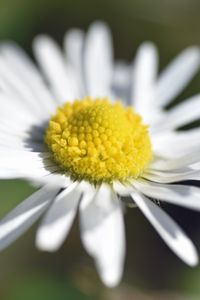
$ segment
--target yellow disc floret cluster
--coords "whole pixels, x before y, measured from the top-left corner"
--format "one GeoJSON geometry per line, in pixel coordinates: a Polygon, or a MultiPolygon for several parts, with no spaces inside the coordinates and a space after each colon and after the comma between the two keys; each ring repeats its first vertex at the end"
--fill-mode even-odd
{"type": "Polygon", "coordinates": [[[108,98],[94,99],[87,97],[81,100],[77,100],[72,103],[67,102],[63,106],[58,108],[56,115],[52,117],[48,125],[45,136],[45,142],[53,153],[54,158],[61,167],[73,178],[77,180],[87,180],[96,184],[103,182],[112,182],[116,180],[124,182],[132,178],[138,178],[149,163],[152,156],[150,140],[146,126],[142,124],[141,117],[133,111],[130,107],[126,108],[121,105],[120,102],[110,103],[108,98]]]}

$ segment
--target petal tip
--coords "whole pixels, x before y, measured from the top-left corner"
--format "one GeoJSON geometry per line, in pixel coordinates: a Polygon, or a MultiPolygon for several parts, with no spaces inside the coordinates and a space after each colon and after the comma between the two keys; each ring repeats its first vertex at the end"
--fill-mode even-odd
{"type": "Polygon", "coordinates": [[[187,264],[191,267],[196,267],[199,263],[199,258],[197,252],[196,251],[192,254],[194,255],[191,255],[187,261],[187,264]]]}
{"type": "Polygon", "coordinates": [[[54,252],[58,250],[59,248],[60,247],[56,244],[55,244],[52,236],[47,237],[46,233],[43,234],[43,232],[39,232],[36,236],[36,240],[35,243],[37,248],[42,251],[50,252],[54,252]]]}
{"type": "Polygon", "coordinates": [[[100,275],[101,277],[102,282],[108,287],[110,288],[114,288],[115,287],[120,283],[121,279],[121,273],[123,272],[119,272],[115,270],[116,271],[112,270],[107,270],[107,271],[103,273],[100,275]]]}

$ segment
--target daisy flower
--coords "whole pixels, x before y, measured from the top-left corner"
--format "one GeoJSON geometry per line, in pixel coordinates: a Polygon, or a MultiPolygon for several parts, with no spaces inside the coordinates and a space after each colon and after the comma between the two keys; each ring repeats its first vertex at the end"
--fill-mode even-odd
{"type": "Polygon", "coordinates": [[[55,251],[61,246],[69,232],[77,212],[80,218],[80,236],[86,251],[94,258],[97,269],[102,280],[107,286],[115,286],[122,277],[125,254],[124,210],[129,196],[129,202],[138,207],[172,251],[188,265],[193,266],[198,263],[198,256],[194,246],[188,237],[154,199],[196,210],[200,210],[200,193],[197,187],[185,185],[183,181],[200,179],[200,129],[178,130],[182,126],[198,119],[200,115],[200,95],[196,95],[169,110],[164,109],[182,90],[189,82],[200,66],[200,54],[198,48],[191,47],[182,52],[161,74],[157,75],[157,51],[152,43],[146,42],[139,47],[133,64],[128,65],[122,62],[114,63],[111,36],[108,28],[103,23],[93,23],[86,35],[80,30],[75,29],[67,32],[64,41],[64,54],[53,40],[46,36],[36,37],[33,48],[35,56],[41,70],[39,71],[23,51],[13,44],[0,44],[0,95],[1,99],[0,122],[0,179],[24,178],[38,185],[39,190],[29,197],[0,221],[0,249],[4,249],[20,236],[44,214],[36,234],[36,245],[40,250],[55,251]]]}

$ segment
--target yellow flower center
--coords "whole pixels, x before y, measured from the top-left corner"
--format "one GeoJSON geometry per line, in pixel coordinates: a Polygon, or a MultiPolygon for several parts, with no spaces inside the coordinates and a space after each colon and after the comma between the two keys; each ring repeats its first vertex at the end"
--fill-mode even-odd
{"type": "Polygon", "coordinates": [[[141,117],[133,111],[131,107],[125,108],[119,102],[111,103],[108,98],[96,99],[92,99],[88,96],[81,100],[77,100],[73,103],[66,103],[57,109],[56,115],[51,118],[48,125],[45,136],[45,141],[52,152],[55,160],[71,177],[77,180],[87,180],[96,184],[103,182],[107,182],[112,183],[115,179],[124,182],[132,178],[136,178],[140,176],[149,163],[152,157],[151,145],[150,140],[146,126],[142,124],[141,117]]]}

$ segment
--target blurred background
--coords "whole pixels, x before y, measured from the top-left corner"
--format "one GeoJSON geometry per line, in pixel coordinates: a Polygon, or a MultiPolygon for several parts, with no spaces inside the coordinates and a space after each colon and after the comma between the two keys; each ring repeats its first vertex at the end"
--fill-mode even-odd
{"type": "MultiPolygon", "coordinates": [[[[11,246],[0,254],[0,300],[26,300],[101,299],[110,300],[115,299],[158,300],[191,300],[200,299],[200,266],[192,269],[183,264],[167,247],[137,209],[128,209],[126,216],[127,240],[127,255],[125,269],[122,282],[116,289],[107,289],[101,283],[97,275],[92,261],[84,251],[80,243],[78,219],[74,225],[69,237],[61,249],[57,253],[51,254],[43,253],[36,250],[34,244],[34,235],[37,224],[28,232],[11,246]]],[[[161,69],[180,51],[185,47],[195,44],[200,45],[200,2],[196,0],[78,0],[0,0],[0,41],[7,40],[13,40],[20,44],[31,55],[31,46],[32,40],[38,33],[47,33],[53,36],[61,45],[64,32],[72,27],[79,27],[86,30],[91,22],[97,19],[105,20],[111,28],[114,37],[115,53],[116,58],[131,61],[139,44],[145,40],[153,40],[159,48],[161,69]]],[[[34,188],[22,181],[0,181],[0,217],[33,192],[34,188]]],[[[184,229],[193,240],[200,253],[200,214],[187,210],[168,205],[164,205],[165,210],[169,212],[184,229]]],[[[177,101],[200,91],[200,75],[196,75],[190,86],[180,96],[177,101]]]]}

